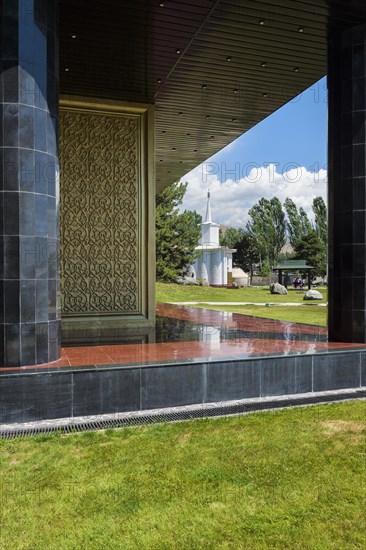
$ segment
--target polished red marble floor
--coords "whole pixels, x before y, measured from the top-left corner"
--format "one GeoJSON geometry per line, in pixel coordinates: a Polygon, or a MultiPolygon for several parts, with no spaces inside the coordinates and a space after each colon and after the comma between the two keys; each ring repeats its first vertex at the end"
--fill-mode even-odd
{"type": "MultiPolygon", "coordinates": [[[[216,359],[221,358],[236,359],[254,356],[281,354],[293,354],[366,348],[364,344],[330,343],[326,341],[327,330],[322,327],[254,317],[211,310],[165,304],[158,304],[157,313],[169,326],[169,321],[177,320],[185,322],[187,327],[197,327],[198,331],[191,331],[189,337],[175,341],[161,341],[157,343],[101,345],[84,347],[64,347],[59,361],[38,366],[22,367],[16,370],[43,369],[60,369],[68,367],[147,363],[197,359],[216,359]]],[[[16,369],[0,369],[0,371],[13,371],[16,369]]]]}
{"type": "Polygon", "coordinates": [[[325,327],[285,321],[281,321],[256,317],[228,312],[182,306],[171,304],[158,304],[157,309],[157,315],[189,321],[194,323],[228,327],[249,332],[263,332],[264,330],[277,333],[283,333],[290,332],[293,334],[327,334],[327,330],[325,327]]]}

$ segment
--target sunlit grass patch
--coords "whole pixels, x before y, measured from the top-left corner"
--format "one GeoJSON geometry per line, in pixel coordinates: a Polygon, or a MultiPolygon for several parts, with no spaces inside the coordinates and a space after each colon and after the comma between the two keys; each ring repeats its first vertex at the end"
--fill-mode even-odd
{"type": "Polygon", "coordinates": [[[192,307],[206,308],[212,310],[216,310],[255,316],[258,317],[309,324],[320,326],[326,326],[327,320],[327,307],[317,307],[312,304],[301,306],[303,307],[289,306],[280,306],[270,305],[269,307],[257,306],[217,305],[210,305],[198,304],[192,307]]]}
{"type": "Polygon", "coordinates": [[[366,402],[357,402],[254,414],[249,416],[195,421],[66,436],[54,435],[0,442],[1,491],[0,496],[0,547],[5,549],[68,549],[73,548],[104,549],[297,548],[362,548],[365,541],[365,507],[366,487],[365,456],[366,402]]]}
{"type": "MultiPolygon", "coordinates": [[[[307,289],[297,290],[289,287],[287,295],[272,295],[267,287],[252,287],[235,289],[229,288],[209,287],[190,285],[182,285],[170,283],[156,283],[157,302],[183,302],[188,301],[209,302],[259,302],[263,303],[270,302],[302,302],[307,289]]],[[[316,303],[327,303],[327,288],[323,287],[319,289],[323,296],[323,299],[316,303]]]]}

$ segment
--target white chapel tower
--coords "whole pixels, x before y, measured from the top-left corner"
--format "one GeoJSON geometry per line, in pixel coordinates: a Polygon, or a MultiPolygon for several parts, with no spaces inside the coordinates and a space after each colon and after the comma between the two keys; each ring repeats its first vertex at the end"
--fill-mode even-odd
{"type": "Polygon", "coordinates": [[[201,223],[201,237],[199,245],[196,249],[199,253],[197,258],[192,267],[195,279],[202,279],[203,284],[218,286],[226,286],[232,284],[232,258],[233,254],[236,250],[220,246],[219,237],[219,224],[212,222],[210,199],[210,191],[207,195],[206,219],[201,223]]]}

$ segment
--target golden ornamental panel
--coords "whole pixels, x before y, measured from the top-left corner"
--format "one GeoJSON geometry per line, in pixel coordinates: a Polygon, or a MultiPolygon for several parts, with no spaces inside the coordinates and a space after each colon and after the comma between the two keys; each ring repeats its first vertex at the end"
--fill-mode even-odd
{"type": "Polygon", "coordinates": [[[121,113],[72,109],[60,110],[60,152],[61,174],[60,186],[61,214],[61,281],[63,314],[141,313],[141,286],[139,264],[139,244],[141,240],[139,217],[141,209],[140,153],[140,117],[121,113]]]}

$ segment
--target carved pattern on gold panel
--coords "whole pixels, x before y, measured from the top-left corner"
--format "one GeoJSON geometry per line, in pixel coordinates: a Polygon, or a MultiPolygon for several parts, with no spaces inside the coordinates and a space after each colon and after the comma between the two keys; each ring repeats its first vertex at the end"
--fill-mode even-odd
{"type": "Polygon", "coordinates": [[[139,311],[139,275],[138,262],[139,224],[139,172],[138,165],[139,121],[137,117],[91,113],[70,110],[60,112],[61,207],[61,271],[63,306],[63,313],[134,313],[139,311]]]}

